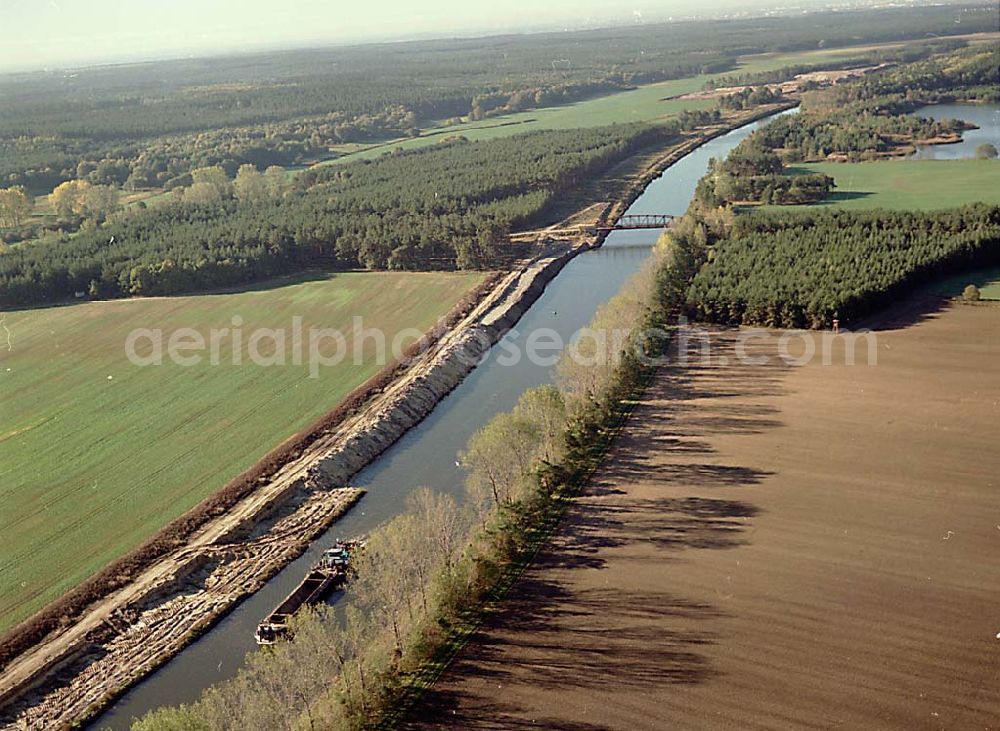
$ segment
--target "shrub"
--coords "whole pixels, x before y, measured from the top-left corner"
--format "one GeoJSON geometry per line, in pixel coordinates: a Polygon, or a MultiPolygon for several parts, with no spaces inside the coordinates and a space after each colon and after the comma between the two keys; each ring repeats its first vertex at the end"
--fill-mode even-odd
{"type": "Polygon", "coordinates": [[[976,147],[975,154],[977,159],[997,159],[998,153],[997,147],[990,143],[983,143],[976,147]]]}

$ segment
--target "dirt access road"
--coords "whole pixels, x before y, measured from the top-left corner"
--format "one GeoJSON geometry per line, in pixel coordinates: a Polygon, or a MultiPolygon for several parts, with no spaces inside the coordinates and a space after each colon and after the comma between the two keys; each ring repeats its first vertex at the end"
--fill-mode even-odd
{"type": "MultiPolygon", "coordinates": [[[[768,365],[734,365],[734,331],[713,333],[713,363],[663,368],[594,482],[497,614],[463,651],[415,715],[414,728],[548,729],[1000,729],[1000,448],[1000,307],[954,305],[929,313],[899,312],[878,331],[878,365],[791,366],[773,357],[768,365]]],[[[776,343],[755,342],[748,352],[776,356],[776,343]]]]}
{"type": "MultiPolygon", "coordinates": [[[[311,538],[341,511],[343,498],[357,499],[353,492],[334,489],[349,484],[349,478],[424,416],[471,370],[474,358],[517,321],[563,264],[579,251],[600,242],[592,237],[577,236],[565,241],[551,241],[534,252],[534,257],[517,265],[471,312],[394,382],[351,417],[321,437],[236,506],[205,524],[183,547],[153,563],[130,584],[88,607],[74,624],[43,639],[0,670],[0,725],[53,728],[90,718],[120,692],[166,660],[298,553],[275,551],[263,562],[242,559],[253,542],[282,533],[270,518],[276,507],[305,500],[285,524],[307,526],[298,532],[311,538]],[[307,477],[317,468],[324,490],[306,489],[307,477]],[[205,576],[205,561],[214,568],[205,576]]],[[[792,105],[788,102],[741,111],[661,148],[650,148],[581,186],[578,196],[565,202],[570,215],[555,227],[564,227],[567,220],[615,220],[663,169],[709,139],[792,105]]]]}

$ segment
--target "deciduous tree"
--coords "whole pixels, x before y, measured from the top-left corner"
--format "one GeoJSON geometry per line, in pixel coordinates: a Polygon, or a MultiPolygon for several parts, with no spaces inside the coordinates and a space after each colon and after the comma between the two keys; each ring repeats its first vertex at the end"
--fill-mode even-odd
{"type": "Polygon", "coordinates": [[[985,143],[978,145],[975,152],[978,159],[997,159],[998,153],[996,146],[991,143],[985,143]]]}
{"type": "Polygon", "coordinates": [[[259,172],[255,166],[247,164],[240,167],[233,184],[235,195],[242,203],[254,204],[263,202],[268,195],[267,182],[264,175],[259,172]]]}
{"type": "Polygon", "coordinates": [[[24,223],[31,214],[34,204],[34,200],[23,187],[13,187],[6,189],[0,189],[0,227],[16,227],[24,223]]]}
{"type": "Polygon", "coordinates": [[[211,166],[194,169],[191,173],[193,183],[192,187],[201,184],[213,187],[217,192],[219,198],[227,198],[232,196],[232,184],[223,168],[219,166],[211,166]]]}
{"type": "Polygon", "coordinates": [[[84,201],[89,190],[93,187],[91,183],[85,180],[72,180],[61,184],[54,189],[50,196],[50,202],[58,218],[66,220],[74,216],[79,216],[83,214],[84,201]]]}

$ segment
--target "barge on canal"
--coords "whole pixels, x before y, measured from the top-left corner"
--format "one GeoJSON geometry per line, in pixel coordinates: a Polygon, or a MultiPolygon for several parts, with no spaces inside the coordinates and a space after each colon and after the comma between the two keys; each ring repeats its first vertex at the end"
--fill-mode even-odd
{"type": "Polygon", "coordinates": [[[326,550],[319,561],[309,572],[303,580],[258,626],[255,632],[256,642],[260,645],[271,645],[288,634],[290,620],[302,607],[315,605],[322,601],[328,594],[344,585],[349,577],[351,556],[364,545],[359,539],[349,541],[338,541],[335,546],[326,550]]]}

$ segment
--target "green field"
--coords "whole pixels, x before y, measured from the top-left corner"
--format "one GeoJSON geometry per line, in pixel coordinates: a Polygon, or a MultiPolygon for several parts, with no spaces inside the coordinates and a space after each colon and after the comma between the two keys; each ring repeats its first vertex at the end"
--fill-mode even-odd
{"type": "MultiPolygon", "coordinates": [[[[344,330],[350,354],[352,316],[362,316],[365,328],[382,328],[389,339],[407,327],[425,331],[484,277],[480,274],[430,273],[348,273],[279,282],[256,290],[200,296],[100,302],[0,313],[0,627],[1,632],[132,548],[252,464],[266,452],[335,406],[341,398],[378,371],[374,341],[368,340],[360,366],[350,356],[340,366],[320,368],[318,378],[309,377],[307,344],[303,365],[263,367],[249,362],[248,340],[255,328],[285,328],[290,361],[292,316],[302,316],[302,326],[344,330]],[[135,366],[125,356],[126,336],[136,328],[161,328],[165,339],[180,327],[194,328],[207,337],[209,328],[231,328],[233,316],[243,317],[243,367],[233,365],[232,336],[220,341],[218,364],[135,366]]],[[[150,344],[144,341],[138,351],[148,355],[150,344]]],[[[329,354],[334,345],[330,339],[321,352],[329,354]]],[[[258,352],[271,354],[268,340],[258,352]]]]}
{"type": "MultiPolygon", "coordinates": [[[[411,149],[431,146],[452,135],[462,135],[471,140],[485,140],[538,130],[571,129],[664,119],[688,110],[713,109],[716,103],[714,99],[682,100],[672,98],[701,90],[707,81],[719,79],[731,74],[769,71],[796,64],[820,63],[826,60],[842,60],[861,56],[873,46],[775,54],[764,54],[744,57],[736,70],[722,74],[702,75],[642,86],[635,89],[599,97],[580,102],[494,117],[475,122],[428,128],[418,137],[397,139],[373,144],[348,143],[332,148],[341,157],[318,164],[336,164],[362,159],[371,159],[394,149],[411,149]]],[[[144,191],[122,198],[122,204],[132,204],[142,200],[149,206],[172,200],[171,194],[161,191],[144,191]]],[[[47,197],[41,195],[36,202],[34,220],[55,221],[47,197]]]]}
{"type": "Polygon", "coordinates": [[[954,276],[936,283],[930,287],[931,291],[945,296],[954,297],[960,296],[967,285],[974,283],[980,290],[982,300],[1000,301],[1000,267],[982,269],[954,276]]]}
{"type": "MultiPolygon", "coordinates": [[[[1000,162],[993,160],[889,160],[885,161],[854,163],[814,163],[798,165],[789,169],[789,173],[816,172],[832,176],[837,184],[834,194],[824,201],[814,205],[850,209],[884,208],[902,210],[930,210],[954,207],[973,202],[1000,203],[1000,162]]],[[[767,206],[771,210],[785,207],[767,206]]]]}
{"type": "Polygon", "coordinates": [[[872,50],[893,48],[923,42],[916,40],[903,42],[780,53],[756,54],[742,57],[736,69],[718,74],[708,74],[656,83],[580,102],[499,116],[480,121],[426,129],[420,137],[399,139],[373,145],[346,144],[334,149],[343,156],[323,164],[339,163],[358,159],[369,159],[394,148],[411,149],[434,144],[448,135],[462,135],[471,140],[487,139],[538,130],[592,127],[621,123],[648,121],[667,118],[686,110],[710,109],[715,107],[715,99],[679,100],[674,97],[700,91],[708,81],[716,81],[732,75],[771,71],[791,66],[845,61],[860,58],[872,50]]]}
{"type": "Polygon", "coordinates": [[[862,56],[870,47],[860,48],[830,49],[780,54],[765,54],[745,57],[735,70],[721,74],[702,75],[641,86],[635,89],[599,97],[576,103],[499,116],[480,121],[429,129],[417,138],[396,140],[372,146],[346,145],[338,150],[345,154],[330,163],[339,163],[359,159],[369,159],[394,148],[411,149],[431,145],[449,135],[462,135],[471,140],[481,140],[538,130],[567,129],[656,120],[676,115],[683,111],[715,108],[715,99],[679,100],[675,97],[701,90],[707,81],[735,74],[768,71],[799,64],[819,63],[829,60],[842,60],[862,56]]]}
{"type": "MultiPolygon", "coordinates": [[[[334,406],[342,396],[378,370],[373,358],[322,370],[319,378],[308,378],[308,366],[234,367],[227,340],[221,351],[223,366],[140,368],[127,363],[123,347],[127,333],[136,328],[226,328],[234,314],[243,317],[245,333],[256,327],[288,327],[293,315],[301,315],[308,326],[348,328],[353,314],[390,334],[411,326],[423,331],[480,279],[479,275],[440,274],[350,273],[229,294],[107,302],[0,313],[0,513],[0,633],[136,545],[248,467],[265,452],[334,406]]],[[[861,56],[868,47],[747,56],[735,71],[668,81],[577,103],[425,130],[421,137],[368,146],[350,145],[336,162],[376,156],[392,148],[430,145],[456,133],[478,141],[536,130],[581,128],[666,118],[686,110],[713,108],[714,100],[677,100],[678,96],[702,89],[707,81],[733,74],[861,56]]],[[[998,163],[921,161],[807,167],[829,171],[838,181],[837,206],[943,207],[974,199],[998,200],[998,163]],[[952,178],[901,172],[909,165],[928,172],[934,164],[952,178]]],[[[51,214],[41,198],[37,215],[51,214]]]]}

